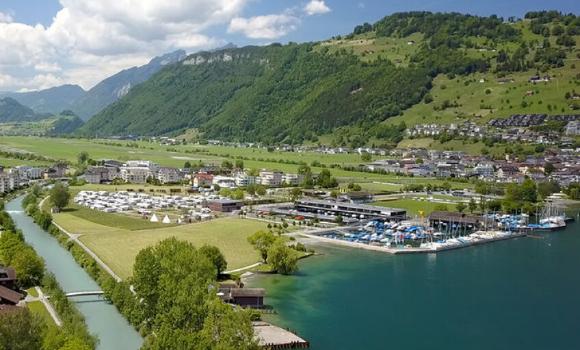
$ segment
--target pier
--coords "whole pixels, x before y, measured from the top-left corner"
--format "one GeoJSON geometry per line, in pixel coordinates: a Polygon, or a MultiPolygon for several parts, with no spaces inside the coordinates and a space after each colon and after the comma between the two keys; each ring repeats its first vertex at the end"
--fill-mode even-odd
{"type": "Polygon", "coordinates": [[[288,330],[278,327],[266,322],[259,321],[252,324],[254,330],[254,334],[260,347],[267,349],[277,350],[278,349],[300,349],[309,348],[310,343],[288,330]]]}
{"type": "MultiPolygon", "coordinates": [[[[435,253],[474,246],[505,240],[523,237],[527,236],[527,231],[523,230],[519,232],[485,231],[478,231],[470,236],[461,237],[452,243],[444,243],[430,242],[424,243],[419,247],[407,247],[403,246],[391,247],[383,245],[377,245],[358,242],[353,242],[320,236],[315,234],[301,232],[300,235],[322,242],[363,249],[383,252],[396,255],[409,254],[435,253]]],[[[335,230],[324,230],[327,232],[337,231],[335,230]]]]}

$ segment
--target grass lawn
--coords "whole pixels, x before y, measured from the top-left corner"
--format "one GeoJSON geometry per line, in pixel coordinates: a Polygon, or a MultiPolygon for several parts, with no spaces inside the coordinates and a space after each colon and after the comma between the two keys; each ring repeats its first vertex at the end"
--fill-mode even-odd
{"type": "Polygon", "coordinates": [[[126,278],[131,275],[134,260],[139,251],[164,239],[172,237],[190,242],[197,246],[208,244],[217,246],[224,254],[228,263],[228,269],[234,269],[250,265],[259,261],[259,256],[253,248],[247,241],[247,237],[257,231],[266,228],[266,224],[258,221],[234,217],[216,219],[208,222],[185,225],[135,230],[132,222],[125,221],[125,228],[119,227],[118,215],[103,213],[101,219],[91,221],[68,212],[54,214],[54,221],[73,234],[82,234],[81,240],[121,277],[126,278]],[[112,220],[106,220],[107,216],[111,216],[112,220]]]}
{"type": "Polygon", "coordinates": [[[155,223],[144,219],[123,214],[111,213],[106,213],[77,205],[72,205],[72,207],[65,209],[65,213],[69,214],[78,218],[83,219],[98,224],[132,231],[137,230],[163,228],[171,227],[177,225],[176,223],[164,224],[159,222],[155,223]]]}
{"type": "Polygon", "coordinates": [[[44,320],[47,325],[51,326],[55,326],[54,320],[52,318],[41,301],[35,301],[26,304],[29,310],[34,314],[38,315],[44,320]]]}
{"type": "Polygon", "coordinates": [[[38,297],[38,294],[35,288],[33,287],[31,288],[30,288],[26,290],[27,294],[33,297],[38,297]]]}
{"type": "MultiPolygon", "coordinates": [[[[425,216],[425,217],[435,210],[435,207],[441,203],[429,201],[426,198],[425,201],[421,201],[410,199],[398,199],[400,200],[381,201],[373,203],[373,205],[388,207],[407,209],[409,216],[415,216],[419,215],[419,211],[423,211],[425,216]]],[[[450,211],[456,211],[456,205],[452,204],[444,203],[450,211]]]]}

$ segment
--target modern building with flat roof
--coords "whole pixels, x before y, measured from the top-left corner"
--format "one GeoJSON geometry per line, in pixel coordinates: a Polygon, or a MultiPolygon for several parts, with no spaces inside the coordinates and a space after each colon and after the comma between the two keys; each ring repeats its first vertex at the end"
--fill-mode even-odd
{"type": "Polygon", "coordinates": [[[337,216],[339,215],[345,217],[354,217],[362,219],[378,218],[390,220],[402,220],[406,219],[407,213],[405,209],[382,207],[362,204],[348,203],[332,201],[312,199],[303,199],[295,201],[295,208],[300,211],[322,213],[320,214],[330,213],[337,216]]]}

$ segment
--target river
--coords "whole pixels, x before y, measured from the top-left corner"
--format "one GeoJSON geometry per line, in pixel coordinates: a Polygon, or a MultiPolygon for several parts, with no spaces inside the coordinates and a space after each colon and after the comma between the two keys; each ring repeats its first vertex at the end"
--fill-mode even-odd
{"type": "Polygon", "coordinates": [[[331,246],[316,246],[317,251],[325,255],[307,259],[300,263],[300,273],[295,276],[258,276],[250,279],[249,285],[267,288],[266,303],[272,305],[278,314],[271,317],[272,321],[296,331],[303,337],[310,341],[313,349],[514,349],[539,350],[580,349],[580,225],[576,220],[563,231],[539,234],[540,238],[522,238],[452,251],[428,255],[393,256],[382,253],[331,246]]]}
{"type": "MultiPolygon", "coordinates": [[[[25,214],[21,206],[23,197],[19,197],[6,204],[6,210],[15,222],[16,226],[23,231],[25,239],[45,261],[47,270],[53,273],[64,292],[85,291],[97,291],[101,289],[95,281],[77,264],[71,254],[65,249],[60,246],[57,240],[34,223],[32,219],[25,214]]],[[[117,310],[114,306],[98,297],[75,297],[76,306],[84,316],[90,332],[99,338],[98,350],[127,350],[140,349],[143,339],[117,310]]]]}

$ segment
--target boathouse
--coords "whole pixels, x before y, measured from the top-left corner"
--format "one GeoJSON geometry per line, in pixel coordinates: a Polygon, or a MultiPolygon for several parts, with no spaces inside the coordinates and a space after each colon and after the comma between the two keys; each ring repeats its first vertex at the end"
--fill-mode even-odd
{"type": "Polygon", "coordinates": [[[17,291],[16,284],[17,279],[15,271],[13,268],[5,267],[0,266],[0,309],[5,310],[9,309],[13,306],[17,305],[25,296],[21,294],[17,291]]]}
{"type": "Polygon", "coordinates": [[[407,214],[406,210],[397,208],[390,208],[361,204],[347,203],[328,200],[306,199],[302,199],[295,202],[295,209],[300,212],[309,212],[327,215],[332,215],[362,219],[380,218],[390,220],[402,220],[406,219],[407,214]]]}
{"type": "Polygon", "coordinates": [[[244,288],[235,283],[221,283],[219,286],[218,294],[222,300],[228,303],[244,307],[259,308],[264,308],[264,303],[265,289],[261,288],[244,288]]]}
{"type": "Polygon", "coordinates": [[[456,212],[435,211],[430,214],[429,219],[430,226],[443,231],[448,231],[452,230],[465,232],[477,230],[483,223],[483,218],[480,216],[456,212]]]}

